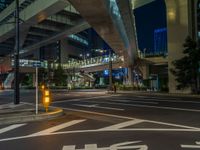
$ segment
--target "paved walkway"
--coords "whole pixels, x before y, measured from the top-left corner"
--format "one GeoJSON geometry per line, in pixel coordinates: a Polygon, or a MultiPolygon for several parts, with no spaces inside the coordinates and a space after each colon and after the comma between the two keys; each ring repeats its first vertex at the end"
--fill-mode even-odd
{"type": "Polygon", "coordinates": [[[37,116],[35,110],[35,106],[32,104],[27,103],[23,103],[16,105],[15,105],[12,103],[7,103],[9,104],[4,104],[0,105],[0,125],[5,124],[22,123],[22,122],[37,121],[42,120],[49,119],[53,118],[58,117],[64,114],[63,110],[59,108],[53,108],[51,107],[48,112],[45,112],[45,109],[41,106],[39,106],[39,110],[37,116]]]}

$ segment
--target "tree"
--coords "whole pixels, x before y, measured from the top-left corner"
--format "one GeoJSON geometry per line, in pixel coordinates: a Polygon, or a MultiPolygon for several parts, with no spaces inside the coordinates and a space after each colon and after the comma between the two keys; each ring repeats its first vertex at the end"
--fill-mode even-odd
{"type": "Polygon", "coordinates": [[[200,50],[197,46],[197,43],[192,38],[188,36],[186,39],[184,44],[183,45],[184,49],[183,54],[184,52],[184,57],[181,58],[181,59],[173,61],[172,63],[175,67],[175,69],[171,69],[172,74],[174,74],[176,78],[177,83],[178,81],[177,89],[180,89],[191,88],[193,93],[197,93],[198,91],[198,84],[199,72],[198,72],[200,65],[199,67],[200,57],[200,50]]]}
{"type": "Polygon", "coordinates": [[[54,72],[54,80],[56,85],[61,86],[66,85],[66,81],[67,75],[65,75],[65,73],[62,67],[61,66],[60,64],[58,67],[54,72]]]}

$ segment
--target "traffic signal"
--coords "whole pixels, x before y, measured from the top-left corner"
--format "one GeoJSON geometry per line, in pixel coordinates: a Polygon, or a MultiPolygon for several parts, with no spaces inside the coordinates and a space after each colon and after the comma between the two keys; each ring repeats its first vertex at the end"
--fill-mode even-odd
{"type": "Polygon", "coordinates": [[[51,102],[51,94],[49,89],[47,89],[43,90],[42,94],[43,92],[42,97],[42,101],[43,105],[45,108],[46,112],[48,112],[48,109],[51,102]]]}

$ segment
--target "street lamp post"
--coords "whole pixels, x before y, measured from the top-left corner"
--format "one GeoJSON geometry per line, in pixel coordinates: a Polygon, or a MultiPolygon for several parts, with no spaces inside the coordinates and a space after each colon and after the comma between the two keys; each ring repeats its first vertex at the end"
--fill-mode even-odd
{"type": "Polygon", "coordinates": [[[14,104],[19,104],[20,102],[20,98],[19,83],[19,0],[16,0],[16,4],[15,19],[15,25],[16,23],[15,28],[16,28],[15,31],[16,29],[15,41],[16,39],[15,44],[15,50],[14,54],[15,60],[15,64],[14,68],[15,72],[14,76],[15,78],[14,87],[15,85],[14,90],[14,104]]]}

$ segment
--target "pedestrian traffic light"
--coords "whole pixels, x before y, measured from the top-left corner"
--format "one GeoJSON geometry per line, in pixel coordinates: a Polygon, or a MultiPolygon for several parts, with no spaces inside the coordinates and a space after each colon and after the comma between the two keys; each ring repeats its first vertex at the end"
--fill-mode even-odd
{"type": "Polygon", "coordinates": [[[43,105],[45,108],[46,112],[48,112],[48,109],[51,102],[51,94],[49,90],[50,89],[47,89],[43,90],[42,94],[43,93],[42,97],[42,101],[43,105]]]}

